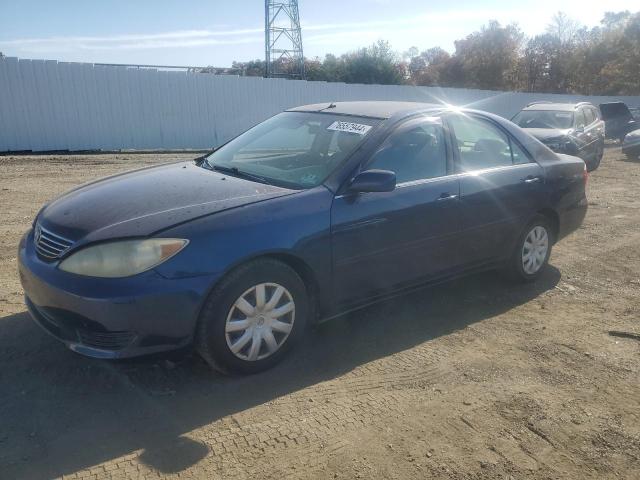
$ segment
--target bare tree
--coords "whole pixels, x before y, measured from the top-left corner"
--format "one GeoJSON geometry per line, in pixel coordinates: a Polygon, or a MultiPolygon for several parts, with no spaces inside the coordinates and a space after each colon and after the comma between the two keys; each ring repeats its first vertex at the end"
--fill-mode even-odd
{"type": "Polygon", "coordinates": [[[554,15],[551,22],[547,27],[547,33],[556,38],[561,46],[563,47],[575,45],[579,32],[582,28],[582,24],[571,18],[564,12],[559,12],[554,15]]]}

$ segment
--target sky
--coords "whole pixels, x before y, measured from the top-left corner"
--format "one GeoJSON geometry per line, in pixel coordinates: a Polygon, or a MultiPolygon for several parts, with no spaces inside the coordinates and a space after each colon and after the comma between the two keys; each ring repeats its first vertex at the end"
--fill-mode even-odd
{"type": "MultiPolygon", "coordinates": [[[[103,63],[120,63],[225,67],[235,60],[242,61],[264,57],[264,0],[0,0],[0,51],[6,55],[24,58],[103,63]]],[[[541,33],[556,12],[563,11],[574,19],[590,27],[598,24],[605,11],[639,10],[638,0],[609,0],[602,2],[579,0],[493,0],[478,1],[460,0],[455,2],[416,0],[298,0],[305,57],[323,57],[327,53],[341,54],[370,44],[379,39],[388,40],[399,54],[414,46],[422,50],[436,45],[453,52],[454,41],[478,29],[492,19],[505,23],[516,22],[527,35],[541,33]]]]}

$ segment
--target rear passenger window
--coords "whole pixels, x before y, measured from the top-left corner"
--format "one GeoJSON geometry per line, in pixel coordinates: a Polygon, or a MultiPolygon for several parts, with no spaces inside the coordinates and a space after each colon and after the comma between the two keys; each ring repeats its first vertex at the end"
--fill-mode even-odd
{"type": "Polygon", "coordinates": [[[369,169],[377,169],[393,171],[396,175],[397,183],[407,182],[439,177],[447,174],[446,157],[446,151],[442,126],[437,122],[421,120],[413,120],[400,127],[390,135],[373,157],[367,167],[369,169]]]}
{"type": "Polygon", "coordinates": [[[592,124],[595,120],[594,111],[590,108],[584,108],[583,110],[585,115],[586,125],[588,125],[592,124]]]}
{"type": "MultiPolygon", "coordinates": [[[[473,117],[460,115],[453,115],[447,119],[455,134],[460,160],[459,171],[471,171],[513,165],[512,152],[509,139],[503,132],[488,122],[473,117]]],[[[519,163],[525,163],[521,159],[526,158],[525,154],[520,150],[518,154],[519,163]]]]}

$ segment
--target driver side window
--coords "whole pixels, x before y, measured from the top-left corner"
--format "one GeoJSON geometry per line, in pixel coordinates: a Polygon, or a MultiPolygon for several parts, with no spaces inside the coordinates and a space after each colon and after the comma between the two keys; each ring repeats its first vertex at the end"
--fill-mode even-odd
{"type": "Polygon", "coordinates": [[[585,116],[586,122],[587,125],[591,125],[595,120],[595,116],[593,110],[590,108],[584,108],[583,111],[585,116]]]}
{"type": "Polygon", "coordinates": [[[576,128],[584,128],[586,125],[585,115],[583,109],[578,109],[576,112],[575,116],[576,128]]]}
{"type": "Polygon", "coordinates": [[[366,168],[394,171],[398,184],[414,181],[440,177],[447,174],[447,161],[443,129],[441,125],[432,121],[426,121],[422,119],[407,122],[392,133],[374,155],[366,168]]]}

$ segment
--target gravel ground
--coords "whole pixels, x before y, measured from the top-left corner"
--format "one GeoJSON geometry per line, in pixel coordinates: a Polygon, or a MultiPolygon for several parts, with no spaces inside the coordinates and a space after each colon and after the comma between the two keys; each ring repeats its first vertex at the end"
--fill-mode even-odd
{"type": "Polygon", "coordinates": [[[77,184],[112,173],[175,159],[176,155],[125,154],[0,157],[0,478],[155,478],[161,476],[196,478],[289,478],[582,479],[637,478],[640,474],[640,309],[640,162],[626,161],[617,147],[611,147],[589,183],[590,210],[582,228],[555,247],[547,273],[535,285],[511,285],[492,273],[481,274],[389,301],[325,324],[308,333],[302,345],[277,368],[253,377],[225,378],[212,372],[194,355],[112,363],[79,357],[42,332],[26,315],[16,269],[16,245],[42,203],[77,184]]]}

